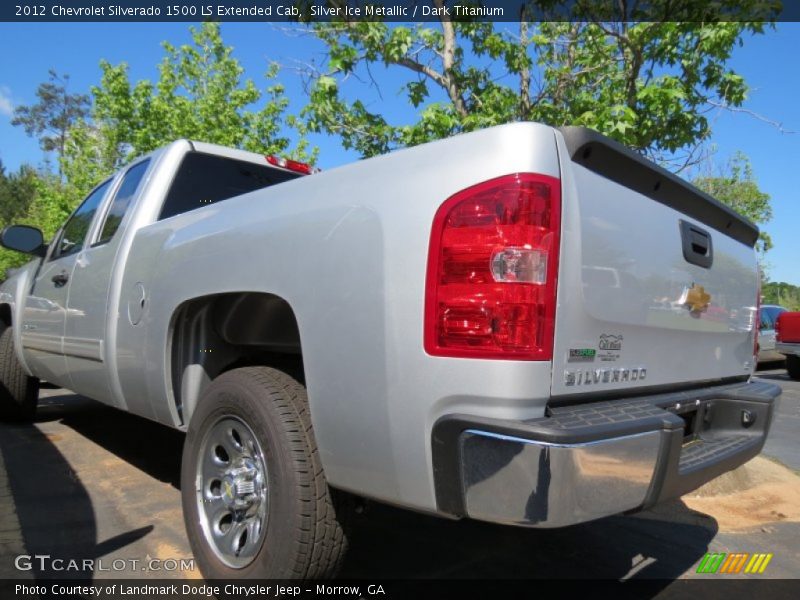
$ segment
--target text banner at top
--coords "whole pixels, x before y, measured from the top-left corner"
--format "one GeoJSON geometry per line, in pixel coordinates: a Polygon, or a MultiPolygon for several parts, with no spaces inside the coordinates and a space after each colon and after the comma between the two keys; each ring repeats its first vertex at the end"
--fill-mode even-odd
{"type": "Polygon", "coordinates": [[[0,5],[0,22],[160,22],[181,21],[268,22],[384,21],[393,22],[472,21],[681,21],[699,22],[720,21],[800,21],[800,0],[640,0],[636,2],[620,2],[616,0],[186,0],[42,0],[28,3],[11,0],[0,5]]]}

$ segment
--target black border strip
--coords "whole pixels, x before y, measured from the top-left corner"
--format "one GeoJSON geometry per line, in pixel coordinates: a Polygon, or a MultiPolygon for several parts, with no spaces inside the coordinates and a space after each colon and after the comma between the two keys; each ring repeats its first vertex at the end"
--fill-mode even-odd
{"type": "Polygon", "coordinates": [[[759,228],[746,218],[694,186],[619,143],[588,128],[568,126],[558,128],[564,137],[572,161],[598,174],[697,220],[753,248],[759,236],[759,228]]]}

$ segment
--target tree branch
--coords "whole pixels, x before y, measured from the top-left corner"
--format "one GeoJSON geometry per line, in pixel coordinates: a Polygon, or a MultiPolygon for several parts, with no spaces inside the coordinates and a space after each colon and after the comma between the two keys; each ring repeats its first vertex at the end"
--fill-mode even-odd
{"type": "Polygon", "coordinates": [[[528,33],[529,24],[527,21],[528,6],[526,4],[522,6],[520,16],[520,35],[519,44],[520,52],[524,55],[524,59],[521,61],[519,77],[520,77],[520,117],[525,120],[529,118],[532,110],[530,94],[530,89],[531,81],[530,70],[527,61],[527,48],[529,40],[528,33]]]}
{"type": "Polygon", "coordinates": [[[434,0],[434,3],[443,15],[440,20],[443,28],[443,72],[445,79],[445,88],[456,110],[461,117],[469,116],[464,101],[455,80],[453,69],[455,62],[456,39],[454,25],[448,16],[444,15],[444,0],[434,0]]]}
{"type": "Polygon", "coordinates": [[[714,107],[738,113],[743,113],[753,117],[776,128],[780,133],[787,134],[794,134],[796,131],[784,129],[782,122],[772,120],[752,110],[740,107],[735,107],[723,102],[718,102],[707,98],[707,103],[714,107]]]}

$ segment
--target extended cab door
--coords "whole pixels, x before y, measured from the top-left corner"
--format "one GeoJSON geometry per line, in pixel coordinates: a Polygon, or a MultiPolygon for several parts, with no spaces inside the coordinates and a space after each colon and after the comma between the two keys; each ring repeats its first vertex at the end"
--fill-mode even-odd
{"type": "Polygon", "coordinates": [[[108,307],[110,287],[120,243],[124,229],[123,224],[136,198],[151,160],[145,159],[128,167],[110,198],[105,204],[85,246],[77,255],[74,269],[70,283],[64,350],[73,390],[100,401],[117,405],[111,387],[107,359],[108,344],[107,335],[109,320],[117,318],[116,309],[108,307]]]}
{"type": "Polygon", "coordinates": [[[21,336],[23,351],[30,366],[40,377],[54,384],[71,387],[63,349],[69,287],[78,252],[82,249],[98,209],[110,186],[110,179],[95,188],[67,221],[55,238],[35,278],[33,286],[26,298],[21,336]]]}

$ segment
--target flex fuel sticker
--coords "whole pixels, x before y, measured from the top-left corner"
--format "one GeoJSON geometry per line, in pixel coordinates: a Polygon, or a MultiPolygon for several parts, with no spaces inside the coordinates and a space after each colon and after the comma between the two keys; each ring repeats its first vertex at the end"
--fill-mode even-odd
{"type": "Polygon", "coordinates": [[[570,349],[569,352],[568,362],[593,362],[595,358],[596,354],[596,350],[592,348],[583,348],[581,349],[570,349]]]}

